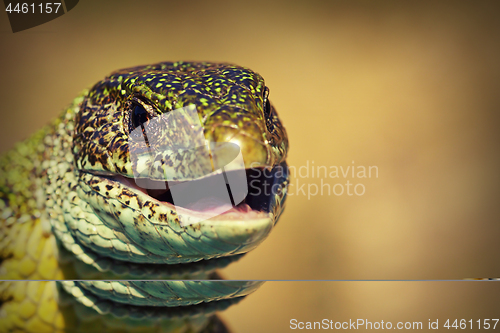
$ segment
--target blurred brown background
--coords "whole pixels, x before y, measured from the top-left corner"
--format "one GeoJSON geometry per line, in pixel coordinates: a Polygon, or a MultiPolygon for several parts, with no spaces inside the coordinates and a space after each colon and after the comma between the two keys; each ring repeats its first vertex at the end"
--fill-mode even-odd
{"type": "MultiPolygon", "coordinates": [[[[297,175],[291,184],[304,184],[305,195],[296,191],[288,199],[286,212],[265,243],[222,273],[229,279],[456,279],[468,277],[500,276],[499,170],[500,46],[500,3],[493,1],[464,2],[332,1],[275,2],[82,1],[71,12],[49,23],[13,35],[5,15],[0,15],[1,74],[0,151],[5,151],[59,114],[80,91],[117,68],[169,60],[203,60],[232,62],[251,68],[263,75],[271,91],[270,97],[287,128],[291,145],[289,164],[297,169],[302,166],[378,166],[378,177],[302,178],[297,175]],[[331,185],[347,182],[365,185],[365,195],[306,195],[323,182],[331,185]]],[[[498,294],[498,285],[442,282],[274,283],[268,284],[226,314],[230,325],[242,332],[241,322],[260,325],[243,309],[247,306],[267,317],[279,313],[287,323],[272,323],[277,331],[287,327],[291,314],[309,321],[339,313],[347,319],[350,313],[383,318],[382,313],[397,318],[414,314],[431,317],[433,305],[460,301],[460,311],[478,314],[494,305],[491,292],[498,294]]]]}

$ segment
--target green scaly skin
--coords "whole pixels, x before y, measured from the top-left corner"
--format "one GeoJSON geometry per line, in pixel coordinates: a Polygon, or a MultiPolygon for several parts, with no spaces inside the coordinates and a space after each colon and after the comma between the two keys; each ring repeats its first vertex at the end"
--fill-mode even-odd
{"type": "MultiPolygon", "coordinates": [[[[288,145],[286,133],[272,105],[266,102],[266,90],[263,78],[249,69],[229,64],[212,63],[168,62],[131,68],[115,72],[75,99],[72,105],[53,123],[0,157],[0,279],[44,279],[208,279],[216,268],[223,267],[257,246],[265,239],[283,211],[288,177],[285,161],[288,145]],[[138,100],[144,105],[150,119],[184,107],[195,105],[206,142],[235,142],[241,150],[245,168],[260,166],[283,170],[275,175],[281,191],[272,194],[269,212],[249,212],[244,219],[241,214],[231,213],[195,223],[190,222],[196,212],[175,210],[171,205],[159,202],[133,185],[134,173],[141,161],[133,158],[131,152],[154,151],[154,159],[146,161],[149,179],[160,180],[168,174],[171,181],[182,182],[203,178],[213,171],[209,168],[219,156],[202,149],[173,151],[165,155],[165,148],[173,143],[182,148],[189,147],[191,137],[159,126],[143,147],[140,142],[129,140],[133,126],[133,109],[138,100]]],[[[48,287],[49,283],[38,282],[40,288],[49,291],[26,297],[29,288],[22,288],[14,283],[0,283],[0,298],[3,313],[9,313],[7,320],[0,315],[0,327],[16,327],[29,330],[20,324],[20,318],[30,318],[37,324],[29,327],[50,329],[70,327],[79,321],[59,308],[61,288],[48,287]],[[37,306],[42,303],[51,308],[46,315],[35,314],[28,305],[20,306],[28,300],[37,306]]],[[[79,286],[73,286],[74,298],[91,291],[90,297],[79,303],[94,310],[104,296],[79,286]]],[[[196,302],[225,299],[231,301],[231,295],[202,294],[196,302]]],[[[152,298],[134,295],[128,288],[124,295],[147,305],[152,298]]],[[[255,284],[240,285],[238,296],[244,296],[256,289],[255,284]]],[[[144,292],[151,293],[163,289],[157,285],[142,286],[144,292]]],[[[124,310],[136,313],[133,301],[124,310]]],[[[207,325],[206,320],[201,324],[192,329],[198,330],[207,325]]],[[[180,331],[186,331],[189,325],[182,323],[180,331]]],[[[181,299],[187,295],[179,291],[177,297],[181,299]]],[[[108,290],[102,282],[100,291],[108,290]]],[[[109,319],[100,321],[105,326],[109,319]]]]}

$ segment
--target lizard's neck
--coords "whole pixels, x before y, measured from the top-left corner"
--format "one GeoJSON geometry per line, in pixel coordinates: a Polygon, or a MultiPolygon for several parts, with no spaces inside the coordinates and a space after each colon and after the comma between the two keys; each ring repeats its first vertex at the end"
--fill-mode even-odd
{"type": "Polygon", "coordinates": [[[2,218],[9,219],[13,222],[22,223],[40,217],[46,208],[47,192],[57,180],[53,178],[64,165],[68,166],[72,164],[70,159],[74,114],[79,106],[74,104],[57,119],[34,134],[23,142],[16,144],[14,148],[0,156],[0,208],[2,212],[2,218]]]}
{"type": "Polygon", "coordinates": [[[72,147],[75,118],[79,110],[79,106],[81,102],[81,97],[77,97],[69,108],[64,111],[61,116],[54,121],[48,128],[44,134],[43,140],[40,147],[43,151],[37,174],[40,179],[40,190],[37,194],[41,196],[36,199],[41,204],[42,216],[42,221],[45,231],[50,232],[52,219],[60,219],[63,215],[63,204],[69,193],[74,183],[74,158],[72,152],[72,147]]]}
{"type": "Polygon", "coordinates": [[[57,205],[52,199],[62,195],[61,190],[56,190],[56,184],[62,185],[63,180],[56,179],[59,172],[64,169],[72,169],[71,146],[74,114],[78,109],[78,103],[75,103],[51,124],[40,130],[26,140],[18,144],[0,157],[0,278],[17,279],[50,279],[63,278],[53,235],[51,231],[50,216],[56,216],[57,205]],[[57,195],[52,195],[53,190],[57,195]]]}

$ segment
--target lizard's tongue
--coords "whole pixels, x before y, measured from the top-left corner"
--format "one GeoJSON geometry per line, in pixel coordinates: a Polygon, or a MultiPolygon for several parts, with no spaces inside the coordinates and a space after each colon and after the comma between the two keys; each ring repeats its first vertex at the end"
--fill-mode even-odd
{"type": "Polygon", "coordinates": [[[234,212],[248,212],[252,210],[249,205],[245,203],[241,203],[234,207],[231,204],[224,201],[219,198],[215,197],[209,197],[207,198],[203,198],[186,206],[185,208],[196,211],[203,212],[218,212],[222,213],[223,212],[227,213],[234,212]]]}

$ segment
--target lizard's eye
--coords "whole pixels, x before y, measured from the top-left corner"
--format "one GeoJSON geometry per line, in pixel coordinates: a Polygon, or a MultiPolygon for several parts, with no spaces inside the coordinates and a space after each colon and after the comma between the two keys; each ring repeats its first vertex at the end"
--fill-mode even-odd
{"type": "Polygon", "coordinates": [[[270,117],[271,107],[269,100],[270,99],[266,99],[266,100],[264,108],[264,113],[267,119],[268,118],[270,117]]]}
{"type": "Polygon", "coordinates": [[[263,112],[264,110],[264,115],[266,119],[269,118],[271,110],[271,108],[268,96],[269,96],[269,88],[265,87],[264,94],[264,107],[263,112]]]}
{"type": "Polygon", "coordinates": [[[155,116],[153,107],[142,100],[143,99],[135,98],[130,102],[130,114],[129,127],[131,138],[135,140],[139,139],[143,137],[146,143],[149,145],[155,142],[158,138],[159,123],[155,116]],[[155,121],[151,121],[154,119],[155,121]]]}
{"type": "Polygon", "coordinates": [[[271,133],[273,133],[275,128],[274,120],[271,114],[271,107],[269,99],[269,88],[265,86],[264,93],[264,106],[263,111],[264,115],[264,119],[266,123],[267,130],[271,133]]]}
{"type": "Polygon", "coordinates": [[[131,106],[132,106],[131,115],[131,124],[132,129],[134,129],[140,126],[151,119],[151,117],[144,107],[144,106],[139,103],[134,101],[131,106]]]}

